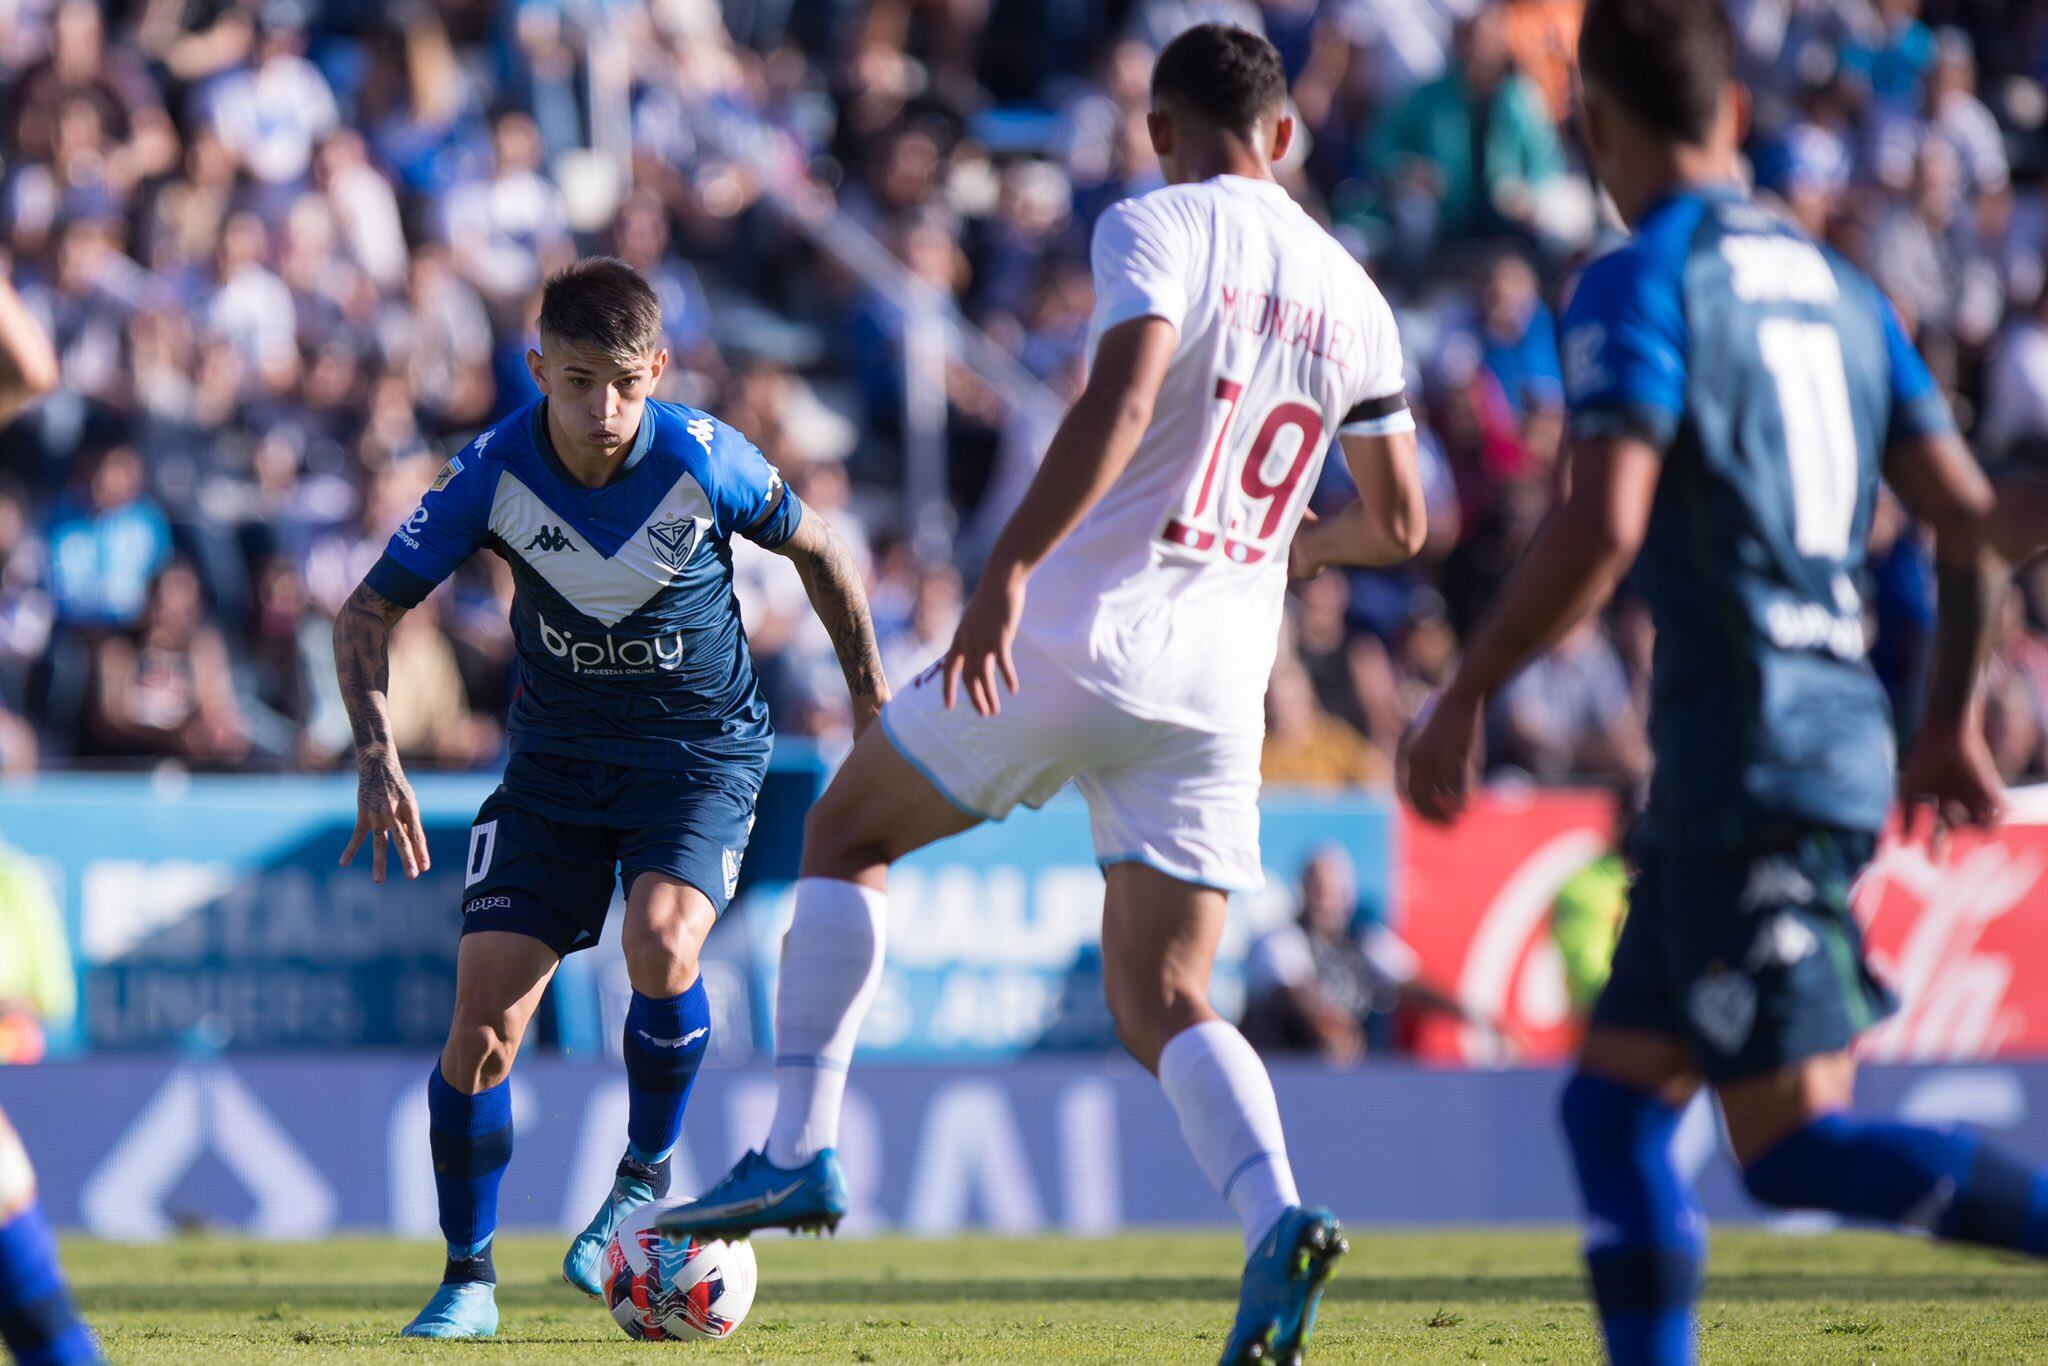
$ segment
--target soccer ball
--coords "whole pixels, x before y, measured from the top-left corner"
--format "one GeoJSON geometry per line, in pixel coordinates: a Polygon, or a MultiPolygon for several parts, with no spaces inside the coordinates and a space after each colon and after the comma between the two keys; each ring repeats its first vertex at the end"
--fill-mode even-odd
{"type": "Polygon", "coordinates": [[[672,1241],[653,1227],[656,1217],[685,1200],[655,1201],[627,1218],[605,1249],[605,1299],[613,1318],[629,1337],[637,1340],[722,1339],[736,1332],[752,1305],[757,1287],[757,1263],[749,1241],[672,1241]]]}

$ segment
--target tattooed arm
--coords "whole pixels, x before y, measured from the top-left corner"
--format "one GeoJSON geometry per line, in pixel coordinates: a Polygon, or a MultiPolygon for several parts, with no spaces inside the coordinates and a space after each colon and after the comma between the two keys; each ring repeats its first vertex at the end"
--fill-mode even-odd
{"type": "Polygon", "coordinates": [[[803,582],[811,604],[830,635],[852,699],[855,736],[864,731],[890,697],[860,573],[842,539],[822,516],[807,508],[794,534],[775,550],[793,563],[803,582]]]}
{"type": "Polygon", "coordinates": [[[388,709],[388,646],[390,629],[407,609],[377,594],[366,583],[358,587],[344,605],[334,624],[334,650],[340,691],[351,723],[359,777],[358,817],[351,840],[339,863],[347,867],[367,837],[372,841],[374,882],[384,881],[388,847],[394,843],[408,877],[416,877],[431,866],[417,800],[404,774],[392,739],[388,709]]]}

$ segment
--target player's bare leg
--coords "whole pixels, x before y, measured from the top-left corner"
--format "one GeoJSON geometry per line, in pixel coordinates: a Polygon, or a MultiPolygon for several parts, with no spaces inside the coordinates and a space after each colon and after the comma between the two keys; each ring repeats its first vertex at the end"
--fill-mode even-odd
{"type": "Polygon", "coordinates": [[[629,1088],[628,1141],[610,1192],[588,1225],[571,1244],[563,1263],[564,1280],[587,1294],[601,1297],[604,1247],[628,1215],[668,1193],[671,1161],[693,1083],[710,1043],[711,1017],[699,970],[699,954],[716,916],[711,902],[703,891],[667,873],[646,871],[633,878],[622,932],[622,946],[632,993],[624,1028],[623,1049],[629,1088]]]}
{"type": "Polygon", "coordinates": [[[402,1331],[408,1337],[480,1337],[495,1334],[498,1319],[491,1245],[496,1228],[498,1187],[514,1146],[508,1077],[527,1028],[560,959],[538,939],[502,931],[483,931],[463,936],[458,953],[456,1006],[449,1036],[429,1083],[430,1130],[441,1228],[448,1247],[443,1281],[426,1306],[402,1331]]]}
{"type": "Polygon", "coordinates": [[[808,816],[792,923],[784,941],[776,999],[776,1113],[767,1142],[696,1203],[664,1213],[658,1226],[669,1232],[736,1236],[765,1227],[835,1227],[846,1210],[846,1194],[835,1151],[846,1076],[860,1028],[879,981],[886,944],[886,882],[889,865],[913,851],[978,824],[900,754],[879,725],[868,728],[808,816]]]}
{"type": "Polygon", "coordinates": [[[1274,1091],[1263,1063],[1235,1027],[1219,1018],[1209,1003],[1210,978],[1229,907],[1226,892],[1189,883],[1136,862],[1109,867],[1102,937],[1105,992],[1120,1038],[1134,1057],[1157,1075],[1180,1120],[1183,1136],[1201,1168],[1235,1211],[1243,1229],[1247,1258],[1237,1320],[1223,1356],[1224,1363],[1298,1359],[1313,1328],[1323,1283],[1346,1246],[1334,1218],[1326,1210],[1302,1208],[1287,1155],[1274,1091]]]}

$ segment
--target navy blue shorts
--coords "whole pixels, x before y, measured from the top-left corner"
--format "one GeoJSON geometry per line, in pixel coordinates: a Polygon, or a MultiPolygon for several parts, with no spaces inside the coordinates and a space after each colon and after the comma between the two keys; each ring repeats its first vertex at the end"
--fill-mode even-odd
{"type": "Polygon", "coordinates": [[[1609,981],[1592,1009],[1593,1026],[1647,1030],[1679,1038],[1689,1045],[1704,1076],[1713,1083],[1738,1080],[1846,1048],[1857,1035],[1896,1009],[1896,999],[1865,963],[1861,931],[1849,908],[1849,889],[1875,851],[1875,838],[1867,834],[1808,827],[1748,848],[1713,850],[1640,845],[1631,851],[1637,870],[1609,981]]]}
{"type": "Polygon", "coordinates": [[[463,896],[463,932],[508,931],[538,939],[561,955],[596,945],[620,879],[629,895],[634,879],[646,871],[669,875],[701,891],[721,914],[732,897],[755,812],[757,788],[709,782],[700,773],[631,767],[545,754],[514,753],[500,787],[483,804],[472,828],[463,896]]]}

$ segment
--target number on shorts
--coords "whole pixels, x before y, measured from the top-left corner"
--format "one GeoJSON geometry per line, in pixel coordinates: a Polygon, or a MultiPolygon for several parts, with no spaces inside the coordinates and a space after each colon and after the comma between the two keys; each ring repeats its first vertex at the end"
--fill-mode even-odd
{"type": "Polygon", "coordinates": [[[1231,450],[1230,438],[1243,394],[1243,386],[1234,380],[1218,379],[1214,397],[1224,405],[1215,441],[1180,510],[1166,521],[1160,537],[1177,547],[1205,555],[1219,550],[1226,559],[1239,564],[1258,564],[1273,555],[1303,482],[1321,451],[1324,425],[1321,413],[1307,402],[1287,399],[1270,409],[1243,450],[1231,450]],[[1283,440],[1289,432],[1298,433],[1298,444],[1283,448],[1283,440]],[[1236,464],[1235,480],[1224,472],[1230,462],[1236,464]],[[1279,468],[1274,470],[1276,448],[1282,448],[1279,468]]]}
{"type": "Polygon", "coordinates": [[[475,825],[472,829],[466,872],[465,887],[472,886],[483,879],[490,869],[495,847],[495,839],[498,822],[494,820],[475,825]]]}

